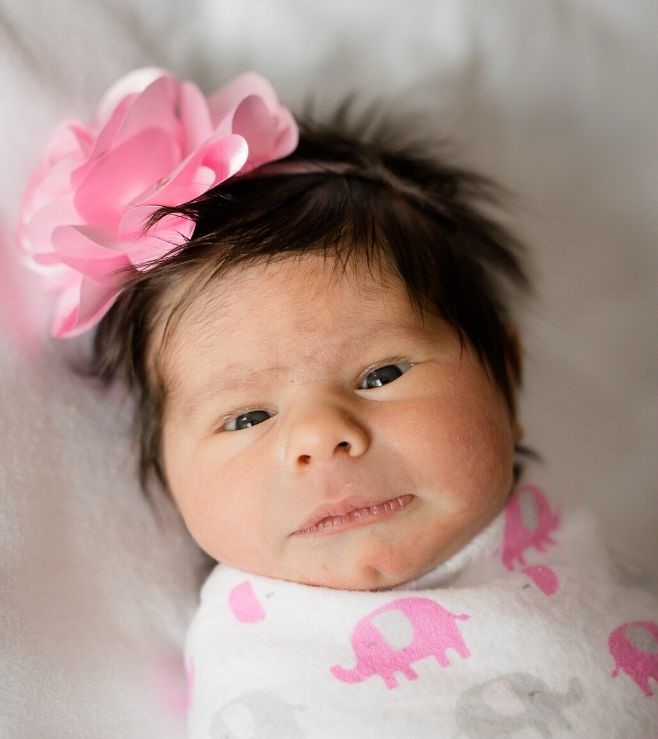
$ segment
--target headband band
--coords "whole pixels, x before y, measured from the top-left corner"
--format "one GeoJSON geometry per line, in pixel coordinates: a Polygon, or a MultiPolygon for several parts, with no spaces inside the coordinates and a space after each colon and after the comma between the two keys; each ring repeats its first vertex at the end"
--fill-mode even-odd
{"type": "Polygon", "coordinates": [[[344,175],[354,171],[353,165],[342,162],[307,160],[288,160],[265,165],[260,167],[256,170],[245,174],[246,177],[255,177],[281,175],[299,175],[323,173],[328,173],[344,175]]]}

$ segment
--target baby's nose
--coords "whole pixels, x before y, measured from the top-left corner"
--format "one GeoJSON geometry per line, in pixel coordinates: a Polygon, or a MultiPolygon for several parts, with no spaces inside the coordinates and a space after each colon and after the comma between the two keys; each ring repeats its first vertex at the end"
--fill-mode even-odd
{"type": "Polygon", "coordinates": [[[356,418],[344,409],[332,404],[313,404],[300,411],[292,422],[289,432],[286,456],[288,464],[297,469],[304,468],[315,463],[329,462],[343,454],[353,457],[361,456],[368,448],[370,442],[367,430],[356,418]]]}

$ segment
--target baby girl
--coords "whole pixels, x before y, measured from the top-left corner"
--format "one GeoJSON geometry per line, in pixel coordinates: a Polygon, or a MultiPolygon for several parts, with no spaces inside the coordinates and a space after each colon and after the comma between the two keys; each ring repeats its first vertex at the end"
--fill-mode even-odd
{"type": "Polygon", "coordinates": [[[646,576],[610,555],[586,512],[560,512],[538,482],[516,410],[523,354],[510,309],[512,288],[528,289],[521,245],[492,216],[493,184],[418,147],[408,147],[382,125],[351,132],[342,115],[325,128],[299,127],[264,78],[245,74],[206,100],[196,86],[153,68],[131,74],[108,91],[91,126],[71,122],[58,129],[27,193],[19,234],[25,257],[51,278],[60,295],[53,332],[63,338],[96,326],[94,368],[100,378],[125,380],[135,396],[142,485],[159,485],[170,495],[196,542],[215,562],[188,635],[189,729],[191,737],[337,738],[342,737],[650,737],[658,733],[658,604],[646,576]]]}

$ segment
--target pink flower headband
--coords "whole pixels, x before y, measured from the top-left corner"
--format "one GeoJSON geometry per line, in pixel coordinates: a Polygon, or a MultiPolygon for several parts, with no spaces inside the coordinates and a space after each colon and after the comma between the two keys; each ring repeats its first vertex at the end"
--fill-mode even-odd
{"type": "Polygon", "coordinates": [[[187,202],[228,179],[290,154],[297,147],[298,128],[290,112],[280,105],[273,87],[256,73],[244,73],[206,99],[194,83],[182,82],[169,72],[154,67],[136,70],[116,82],[101,99],[94,121],[88,126],[74,120],[61,123],[49,138],[43,162],[30,180],[21,210],[17,241],[27,266],[40,272],[58,297],[52,332],[57,337],[75,336],[96,325],[118,297],[123,282],[131,272],[148,270],[150,263],[191,237],[194,225],[190,220],[176,216],[165,217],[145,233],[142,228],[150,215],[161,206],[175,206],[187,202]]]}

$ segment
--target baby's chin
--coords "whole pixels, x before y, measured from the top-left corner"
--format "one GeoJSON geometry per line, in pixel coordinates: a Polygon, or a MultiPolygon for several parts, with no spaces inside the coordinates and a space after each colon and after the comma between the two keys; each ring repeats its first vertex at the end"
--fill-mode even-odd
{"type": "Polygon", "coordinates": [[[314,575],[309,573],[296,579],[292,577],[293,581],[312,586],[344,590],[361,591],[369,591],[388,590],[414,580],[428,572],[432,568],[423,568],[405,573],[391,572],[373,565],[364,565],[344,573],[339,572],[325,573],[314,575]]]}
{"type": "Polygon", "coordinates": [[[398,552],[388,542],[381,546],[366,550],[351,561],[333,562],[329,565],[323,564],[315,568],[309,568],[304,571],[285,578],[308,585],[345,590],[370,591],[390,589],[415,580],[430,571],[444,560],[439,556],[420,558],[417,553],[408,551],[398,552]]]}
{"type": "Polygon", "coordinates": [[[361,591],[371,591],[388,590],[412,581],[426,573],[422,570],[402,575],[381,570],[374,566],[370,566],[344,576],[339,575],[333,578],[328,578],[327,582],[323,583],[324,587],[346,590],[361,591]]]}

